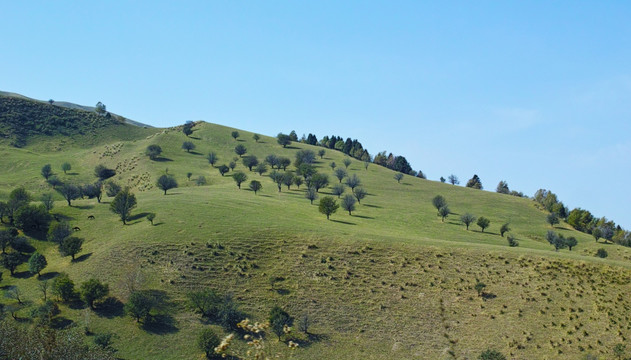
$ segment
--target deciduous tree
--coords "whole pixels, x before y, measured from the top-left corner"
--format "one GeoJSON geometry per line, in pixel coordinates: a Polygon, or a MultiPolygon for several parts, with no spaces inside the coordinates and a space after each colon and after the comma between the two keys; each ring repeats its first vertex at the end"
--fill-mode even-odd
{"type": "Polygon", "coordinates": [[[483,189],[483,187],[480,178],[476,175],[478,174],[474,174],[474,176],[470,179],[468,181],[466,185],[466,187],[478,189],[483,189]]]}
{"type": "Polygon", "coordinates": [[[71,184],[65,184],[57,188],[57,190],[63,197],[67,202],[68,206],[72,206],[71,201],[79,198],[81,194],[81,192],[78,186],[71,184]]]}
{"type": "Polygon", "coordinates": [[[241,183],[245,182],[247,179],[247,175],[244,173],[240,171],[233,173],[233,179],[237,185],[238,187],[238,189],[240,189],[241,183]]]}
{"type": "Polygon", "coordinates": [[[36,251],[36,252],[32,254],[28,261],[28,263],[29,271],[34,274],[37,274],[39,278],[41,272],[47,265],[47,261],[44,255],[43,255],[36,251]]]}
{"type": "Polygon", "coordinates": [[[460,220],[466,225],[466,229],[467,231],[469,227],[476,219],[477,218],[473,215],[469,213],[464,213],[466,214],[461,215],[460,220]]]}
{"type": "Polygon", "coordinates": [[[178,184],[174,177],[170,175],[162,175],[158,178],[157,183],[157,187],[162,190],[164,191],[164,195],[166,195],[168,190],[170,189],[177,188],[178,184]]]}
{"type": "Polygon", "coordinates": [[[559,224],[559,220],[558,216],[554,213],[549,213],[546,218],[546,222],[549,224],[554,228],[554,225],[559,224]]]}
{"type": "Polygon", "coordinates": [[[158,145],[154,144],[147,146],[145,153],[151,160],[155,160],[161,155],[162,151],[161,147],[158,145]]]}
{"type": "Polygon", "coordinates": [[[334,184],[332,188],[332,194],[338,196],[339,199],[342,193],[343,194],[345,190],[345,185],[341,184],[334,184]]]}
{"type": "Polygon", "coordinates": [[[259,174],[261,176],[268,170],[266,165],[263,163],[259,163],[255,168],[255,172],[259,174]]]}
{"type": "Polygon", "coordinates": [[[459,184],[459,180],[458,177],[452,174],[448,177],[449,184],[450,182],[453,185],[459,184]]]}
{"type": "Polygon", "coordinates": [[[289,136],[290,135],[282,134],[284,133],[279,133],[277,136],[277,140],[278,144],[282,145],[283,147],[284,148],[289,145],[291,144],[291,140],[289,136]]]}
{"type": "Polygon", "coordinates": [[[233,131],[232,130],[231,135],[233,138],[233,139],[237,140],[237,139],[240,135],[238,131],[233,131]]]}
{"type": "Polygon", "coordinates": [[[339,207],[339,206],[334,198],[329,196],[325,196],[320,200],[319,205],[319,211],[327,216],[327,220],[329,219],[330,215],[336,212],[339,207]]]}
{"type": "Polygon", "coordinates": [[[59,250],[62,256],[71,256],[72,260],[75,261],[75,255],[82,250],[83,239],[76,237],[71,236],[66,238],[61,242],[59,246],[59,250]]]}
{"type": "Polygon", "coordinates": [[[209,164],[214,167],[215,163],[217,163],[218,159],[218,157],[216,153],[214,152],[210,152],[206,157],[207,161],[208,159],[209,164]]]}
{"type": "Polygon", "coordinates": [[[401,173],[397,173],[394,175],[394,179],[397,180],[398,184],[403,179],[404,175],[401,173]]]}
{"type": "Polygon", "coordinates": [[[361,203],[361,200],[364,199],[367,194],[367,191],[361,187],[357,187],[353,190],[353,194],[359,203],[361,203]]]}
{"type": "Polygon", "coordinates": [[[500,230],[500,234],[502,238],[503,237],[505,233],[510,231],[509,223],[505,223],[501,226],[500,230]]]}
{"type": "Polygon", "coordinates": [[[433,207],[434,206],[437,210],[437,211],[442,207],[447,205],[447,203],[445,199],[442,195],[436,195],[432,200],[433,207]]]}
{"type": "Polygon", "coordinates": [[[242,162],[244,166],[246,166],[251,172],[253,167],[259,164],[259,162],[256,156],[250,155],[251,156],[246,156],[242,158],[242,162]]]}
{"type": "Polygon", "coordinates": [[[255,180],[252,180],[249,185],[249,187],[255,194],[262,189],[262,185],[259,181],[255,180]]]}
{"type": "Polygon", "coordinates": [[[280,341],[281,337],[285,332],[286,327],[292,327],[294,319],[286,312],[282,308],[275,306],[270,312],[269,322],[271,330],[278,336],[278,340],[280,341]]]}
{"type": "Polygon", "coordinates": [[[439,216],[441,216],[442,220],[440,221],[444,222],[444,219],[449,215],[450,211],[447,205],[443,205],[438,211],[439,216]]]}
{"type": "Polygon", "coordinates": [[[485,229],[489,227],[490,223],[490,220],[486,218],[481,216],[477,221],[477,224],[481,229],[483,233],[485,229]]]}
{"type": "Polygon", "coordinates": [[[229,167],[227,165],[223,164],[218,167],[218,171],[220,172],[221,176],[223,176],[227,173],[229,172],[229,167]]]}
{"type": "Polygon", "coordinates": [[[106,297],[109,293],[109,288],[108,284],[102,282],[96,279],[92,278],[81,284],[79,291],[80,296],[83,301],[92,309],[94,309],[94,303],[106,297]]]}
{"type": "Polygon", "coordinates": [[[355,209],[356,199],[353,195],[348,194],[344,196],[341,201],[341,205],[344,210],[349,212],[349,215],[352,215],[352,211],[356,210],[355,209]]]}
{"type": "Polygon", "coordinates": [[[49,179],[49,177],[53,175],[52,168],[50,164],[47,164],[42,167],[41,172],[42,176],[47,180],[49,179]]]}
{"type": "Polygon", "coordinates": [[[247,153],[247,149],[244,145],[240,144],[235,147],[234,152],[241,157],[245,154],[247,153]]]}
{"type": "Polygon", "coordinates": [[[311,204],[313,204],[313,201],[318,198],[318,195],[314,187],[308,187],[305,194],[305,197],[310,200],[311,204]]]}
{"type": "Polygon", "coordinates": [[[188,152],[195,149],[195,144],[189,141],[184,141],[182,145],[182,149],[186,150],[188,152]]]}
{"type": "Polygon", "coordinates": [[[130,216],[131,210],[136,207],[137,202],[136,198],[134,194],[130,192],[129,188],[126,188],[118,193],[112,201],[110,205],[110,210],[115,213],[119,215],[124,225],[125,225],[130,216]]]}

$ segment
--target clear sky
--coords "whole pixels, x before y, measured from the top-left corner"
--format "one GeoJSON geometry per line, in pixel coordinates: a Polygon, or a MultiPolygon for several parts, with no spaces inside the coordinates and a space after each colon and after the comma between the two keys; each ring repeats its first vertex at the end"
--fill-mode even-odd
{"type": "Polygon", "coordinates": [[[299,136],[310,133],[357,138],[373,154],[383,150],[407,157],[414,169],[423,171],[432,180],[455,173],[463,184],[476,173],[487,190],[493,191],[500,180],[506,180],[511,188],[532,196],[538,188],[552,189],[569,208],[582,207],[631,229],[631,1],[572,1],[229,1],[3,1],[0,5],[0,89],[43,100],[56,99],[92,106],[101,100],[111,111],[154,126],[173,126],[189,120],[203,120],[269,135],[295,130],[299,136]]]}

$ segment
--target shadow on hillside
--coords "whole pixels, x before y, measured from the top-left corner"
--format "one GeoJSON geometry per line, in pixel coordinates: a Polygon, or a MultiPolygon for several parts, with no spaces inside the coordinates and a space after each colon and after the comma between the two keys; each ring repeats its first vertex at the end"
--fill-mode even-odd
{"type": "Polygon", "coordinates": [[[165,224],[162,222],[156,222],[158,223],[155,223],[151,226],[157,226],[165,224]]]}
{"type": "Polygon", "coordinates": [[[453,225],[458,225],[456,226],[462,225],[462,223],[454,221],[447,221],[447,223],[453,225]]]}
{"type": "Polygon", "coordinates": [[[70,328],[74,323],[73,321],[64,317],[58,317],[54,319],[53,319],[51,324],[51,328],[59,330],[66,329],[70,328]]]}
{"type": "Polygon", "coordinates": [[[405,182],[399,184],[407,186],[412,186],[412,184],[405,182]]]}
{"type": "Polygon", "coordinates": [[[73,217],[62,214],[56,213],[54,214],[50,214],[53,216],[54,220],[58,222],[67,221],[67,222],[76,219],[73,217]]]}
{"type": "Polygon", "coordinates": [[[349,222],[338,220],[331,219],[329,220],[333,222],[340,223],[350,225],[356,225],[356,223],[349,222]]]}
{"type": "Polygon", "coordinates": [[[559,227],[554,227],[555,230],[570,231],[571,231],[573,230],[565,228],[559,227]]]}
{"type": "Polygon", "coordinates": [[[499,235],[501,234],[497,233],[487,231],[483,232],[478,230],[472,229],[470,229],[470,231],[482,234],[495,235],[499,235]]]}
{"type": "Polygon", "coordinates": [[[153,298],[157,314],[153,315],[150,319],[143,324],[143,329],[148,332],[161,335],[178,332],[179,330],[176,325],[176,322],[172,315],[169,315],[177,312],[176,306],[170,299],[166,292],[161,290],[149,290],[144,291],[153,298]]]}
{"type": "Polygon", "coordinates": [[[116,317],[120,317],[124,315],[124,304],[119,300],[113,297],[108,297],[107,299],[96,307],[95,310],[98,316],[103,317],[110,319],[116,317]]]}
{"type": "Polygon", "coordinates": [[[19,272],[15,272],[13,276],[12,277],[19,279],[26,279],[30,278],[34,276],[34,274],[29,271],[23,271],[19,272]]]}
{"type": "Polygon", "coordinates": [[[86,254],[84,254],[74,259],[75,264],[76,263],[79,262],[82,262],[86,260],[92,256],[92,252],[86,254]]]}
{"type": "Polygon", "coordinates": [[[94,205],[76,205],[76,204],[71,207],[82,210],[93,209],[94,207],[94,205]]]}
{"type": "Polygon", "coordinates": [[[201,153],[194,151],[191,151],[187,152],[187,153],[195,155],[202,155],[201,153]]]}
{"type": "Polygon", "coordinates": [[[290,294],[290,290],[282,288],[277,288],[279,289],[275,289],[276,293],[280,295],[286,295],[290,294]]]}
{"type": "Polygon", "coordinates": [[[201,138],[200,137],[188,136],[190,139],[201,140],[201,138]]]}
{"type": "Polygon", "coordinates": [[[170,162],[174,160],[164,157],[159,157],[157,158],[156,158],[152,161],[161,162],[170,162]]]}
{"type": "Polygon", "coordinates": [[[382,208],[381,206],[368,204],[362,204],[362,206],[364,206],[372,208],[382,208]]]}
{"type": "Polygon", "coordinates": [[[484,300],[488,300],[493,299],[497,297],[498,296],[492,293],[488,293],[484,292],[481,295],[481,296],[484,300]]]}
{"type": "Polygon", "coordinates": [[[355,217],[365,219],[374,219],[374,217],[367,216],[361,215],[352,215],[355,217]]]}
{"type": "Polygon", "coordinates": [[[129,222],[141,219],[146,217],[149,213],[147,212],[142,212],[140,213],[139,213],[129,217],[128,220],[129,222]]]}
{"type": "Polygon", "coordinates": [[[64,175],[66,175],[75,176],[80,174],[77,172],[69,172],[64,175]]]}
{"type": "Polygon", "coordinates": [[[59,275],[59,272],[53,271],[42,274],[38,279],[38,280],[43,281],[50,280],[54,278],[59,275]]]}

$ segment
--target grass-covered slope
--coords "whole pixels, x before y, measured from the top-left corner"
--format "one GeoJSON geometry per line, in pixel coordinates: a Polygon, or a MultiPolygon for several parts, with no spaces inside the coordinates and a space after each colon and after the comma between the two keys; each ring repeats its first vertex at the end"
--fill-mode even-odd
{"type": "MultiPolygon", "coordinates": [[[[110,197],[99,204],[94,200],[77,200],[71,208],[59,197],[53,213],[67,217],[86,241],[77,263],[61,257],[53,244],[33,239],[33,245],[45,254],[50,264],[43,274],[68,273],[77,284],[94,276],[110,284],[112,295],[125,303],[130,274],[139,274],[141,288],[155,290],[168,298],[170,316],[159,327],[141,328],[117,306],[98,312],[62,305],[62,316],[83,327],[87,323],[93,332],[116,332],[114,344],[122,358],[200,358],[194,341],[204,326],[225,334],[217,325],[205,323],[184,306],[186,292],[203,286],[234,294],[242,309],[254,320],[264,320],[272,306],[278,304],[297,318],[307,313],[314,321],[309,336],[295,334],[301,345],[291,356],[302,359],[476,358],[484,348],[495,348],[515,359],[577,358],[585,354],[612,354],[613,347],[631,336],[627,313],[631,274],[627,266],[631,255],[627,248],[599,243],[563,224],[553,230],[580,240],[576,249],[556,251],[543,239],[550,226],[531,200],[439,183],[406,176],[398,184],[391,170],[353,160],[347,172],[358,175],[368,193],[351,217],[341,209],[328,220],[304,196],[304,186],[279,191],[269,177],[251,172],[238,161],[235,171],[244,171],[249,178],[239,191],[230,172],[223,177],[204,157],[211,150],[219,155],[218,165],[230,163],[236,155],[232,149],[240,143],[261,160],[269,153],[292,158],[299,149],[321,149],[300,143],[283,148],[268,136],[255,143],[251,133],[241,130],[237,141],[229,135],[235,129],[199,122],[189,139],[178,129],[143,129],[130,140],[105,132],[99,138],[107,140],[90,147],[85,135],[66,142],[62,137],[44,137],[22,149],[1,145],[0,201],[16,186],[22,184],[35,194],[51,191],[39,173],[42,166],[50,162],[61,181],[83,183],[94,182],[93,167],[100,163],[117,170],[115,181],[131,187],[139,200],[132,219],[125,227],[109,209],[110,197]],[[473,224],[468,232],[458,219],[465,211],[491,219],[491,226],[483,233],[473,224]],[[177,178],[180,187],[165,194],[154,186],[158,177],[167,172],[177,178]],[[445,197],[452,212],[443,223],[430,201],[438,193],[445,197]],[[509,247],[498,228],[507,221],[520,247],[509,247]],[[147,145],[159,144],[163,156],[152,162],[144,154],[147,145]],[[246,187],[253,178],[263,183],[263,190],[256,195],[246,187]],[[185,177],[205,176],[209,184],[200,187],[185,177]],[[595,251],[604,246],[610,254],[606,260],[594,257],[595,251]],[[180,148],[184,141],[192,141],[197,148],[189,153],[180,148]],[[473,286],[479,281],[487,284],[483,296],[479,296],[473,286]],[[72,163],[72,171],[65,175],[58,167],[65,161],[72,163]],[[157,214],[153,227],[144,217],[151,211],[157,214]],[[272,287],[270,278],[279,278],[272,287]]],[[[4,271],[2,286],[18,285],[33,303],[38,303],[37,278],[26,276],[26,265],[21,265],[15,278],[4,271]]],[[[330,150],[316,163],[319,172],[329,175],[331,185],[337,182],[328,163],[334,161],[342,168],[343,154],[330,150]]],[[[269,336],[270,349],[286,354],[285,346],[269,336]]],[[[330,195],[331,186],[320,190],[320,197],[330,195]]],[[[243,350],[247,345],[238,340],[232,346],[243,350]]]]}
{"type": "Polygon", "coordinates": [[[124,139],[130,139],[128,132],[137,133],[141,129],[133,129],[134,126],[127,124],[117,116],[101,116],[92,111],[86,111],[82,109],[60,106],[30,99],[12,94],[8,95],[0,94],[0,140],[4,140],[14,146],[19,147],[26,145],[29,140],[33,140],[42,135],[49,136],[62,135],[68,137],[83,135],[100,136],[102,130],[118,126],[116,133],[124,139]]]}

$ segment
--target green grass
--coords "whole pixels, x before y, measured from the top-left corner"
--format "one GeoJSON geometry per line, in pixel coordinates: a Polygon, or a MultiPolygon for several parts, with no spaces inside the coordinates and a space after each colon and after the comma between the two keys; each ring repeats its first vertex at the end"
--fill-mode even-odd
{"type": "MultiPolygon", "coordinates": [[[[110,210],[107,196],[100,205],[94,200],[76,200],[70,208],[59,198],[53,213],[64,215],[82,229],[75,234],[85,238],[82,262],[60,257],[54,245],[33,239],[34,245],[47,256],[49,267],[43,272],[67,272],[77,284],[94,276],[109,283],[114,297],[126,301],[125,280],[130,273],[142,274],[144,288],[164,291],[172,305],[174,325],[146,331],[129,317],[62,306],[62,316],[83,327],[87,315],[93,332],[117,332],[114,345],[122,358],[200,358],[194,342],[201,328],[209,326],[184,307],[185,292],[205,285],[233,295],[253,320],[263,320],[271,307],[278,303],[296,317],[307,311],[314,320],[311,338],[296,334],[302,346],[291,354],[298,359],[474,358],[489,346],[517,359],[579,357],[586,353],[611,354],[614,345],[629,338],[628,316],[631,249],[597,242],[563,223],[554,230],[580,240],[574,251],[555,251],[544,239],[547,230],[546,215],[530,200],[405,176],[399,185],[393,171],[371,164],[366,171],[362,162],[353,159],[348,171],[358,175],[369,194],[350,216],[340,209],[329,220],[304,198],[304,188],[279,191],[269,178],[248,171],[239,161],[236,169],[247,173],[248,180],[239,191],[229,173],[222,177],[204,158],[212,150],[220,156],[216,166],[232,161],[236,144],[242,144],[261,160],[269,153],[292,158],[298,149],[321,149],[300,143],[284,149],[268,136],[255,143],[250,132],[240,130],[239,142],[230,137],[231,128],[200,122],[189,139],[178,129],[136,129],[121,133],[120,129],[108,128],[99,134],[74,137],[39,137],[21,149],[0,145],[0,200],[19,184],[36,194],[51,191],[38,172],[48,162],[63,181],[94,182],[93,167],[99,163],[117,169],[116,182],[131,187],[139,199],[134,218],[125,227],[110,210]],[[491,226],[483,234],[474,223],[467,232],[458,217],[466,212],[491,219],[491,226]],[[445,197],[453,213],[443,223],[430,202],[437,193],[445,197]],[[164,196],[154,181],[168,170],[181,185],[164,196]],[[499,234],[499,226],[508,221],[520,246],[512,249],[499,234]],[[158,144],[164,149],[160,161],[150,161],[143,153],[149,144],[158,144]],[[186,179],[186,172],[205,176],[209,184],[201,187],[186,179]],[[263,182],[263,189],[257,196],[246,188],[253,178],[263,182]],[[487,298],[478,297],[473,287],[478,280],[487,284],[487,298]],[[182,141],[193,141],[197,147],[191,154],[181,149],[182,141]],[[609,251],[607,260],[593,257],[600,246],[609,251]],[[271,289],[269,279],[277,275],[286,278],[271,289]],[[154,227],[143,217],[150,212],[157,213],[154,227]],[[67,176],[59,168],[67,160],[73,168],[67,176]]],[[[2,286],[18,285],[32,303],[39,303],[35,278],[12,278],[4,270],[2,286]]],[[[341,167],[344,154],[329,149],[317,165],[319,171],[328,174],[332,185],[336,181],[328,164],[333,160],[341,167]]],[[[284,352],[284,346],[270,337],[272,348],[284,352]]],[[[329,195],[330,187],[320,190],[320,197],[329,195]]],[[[235,347],[245,349],[243,341],[236,341],[235,347]]],[[[26,272],[26,265],[21,265],[17,272],[26,272]]]]}

